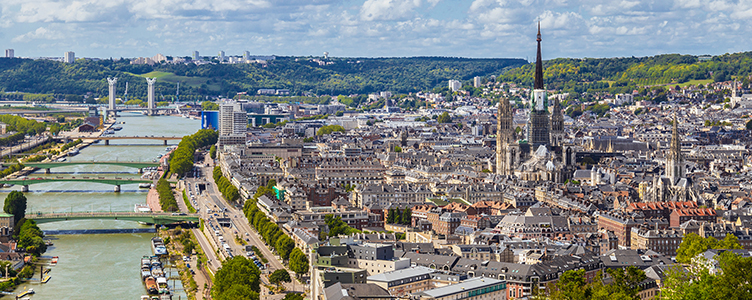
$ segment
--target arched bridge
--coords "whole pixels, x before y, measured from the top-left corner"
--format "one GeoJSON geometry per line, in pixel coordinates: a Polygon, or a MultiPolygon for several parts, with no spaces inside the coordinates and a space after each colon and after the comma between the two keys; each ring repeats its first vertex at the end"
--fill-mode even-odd
{"type": "Polygon", "coordinates": [[[200,218],[198,214],[172,213],[146,213],[124,212],[72,212],[70,213],[36,213],[26,214],[25,218],[35,220],[38,224],[63,221],[74,220],[101,219],[121,220],[134,221],[160,225],[164,225],[185,222],[191,222],[198,223],[200,218]]]}
{"type": "Polygon", "coordinates": [[[136,179],[126,178],[87,177],[41,177],[39,178],[28,178],[18,179],[0,180],[0,184],[8,184],[23,185],[23,191],[28,192],[28,186],[32,184],[55,182],[89,182],[116,185],[115,192],[120,192],[120,186],[126,184],[153,183],[153,180],[136,179]]]}
{"type": "MultiPolygon", "coordinates": [[[[63,162],[52,161],[48,162],[28,162],[24,163],[24,166],[37,168],[50,170],[48,169],[67,166],[78,165],[95,165],[93,164],[108,165],[123,166],[127,167],[136,168],[140,170],[144,168],[151,167],[155,167],[159,166],[159,163],[153,162],[141,162],[119,161],[83,161],[63,162]]],[[[12,164],[3,163],[4,166],[8,166],[12,164]]]]}

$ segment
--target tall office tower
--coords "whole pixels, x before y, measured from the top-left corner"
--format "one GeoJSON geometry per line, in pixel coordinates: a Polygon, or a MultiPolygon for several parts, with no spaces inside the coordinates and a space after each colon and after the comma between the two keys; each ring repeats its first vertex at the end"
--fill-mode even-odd
{"type": "Polygon", "coordinates": [[[475,76],[473,79],[473,84],[475,88],[479,88],[481,86],[482,82],[482,80],[480,76],[475,76]]]}
{"type": "Polygon", "coordinates": [[[8,58],[14,58],[14,49],[6,49],[5,52],[5,57],[8,58]]]}
{"type": "Polygon", "coordinates": [[[225,61],[225,52],[223,51],[219,51],[218,56],[218,60],[221,62],[225,61]]]}
{"type": "Polygon", "coordinates": [[[543,84],[543,77],[541,47],[540,23],[538,24],[537,45],[537,59],[535,69],[535,73],[533,93],[531,100],[531,109],[528,124],[528,141],[531,145],[531,151],[536,151],[540,145],[548,146],[550,137],[549,132],[550,123],[546,91],[543,84]]]}
{"type": "Polygon", "coordinates": [[[225,136],[232,135],[235,131],[235,111],[240,111],[240,104],[231,102],[229,103],[221,103],[219,110],[219,136],[225,136]]]}
{"type": "Polygon", "coordinates": [[[199,55],[199,51],[193,51],[192,56],[192,60],[196,61],[199,60],[200,56],[199,55]]]}
{"type": "Polygon", "coordinates": [[[117,77],[111,78],[108,77],[107,80],[108,80],[109,88],[109,109],[111,110],[115,110],[116,108],[116,100],[115,102],[116,95],[116,91],[117,77]]]}
{"type": "Polygon", "coordinates": [[[243,59],[245,60],[249,60],[250,56],[250,52],[248,51],[244,51],[243,54],[243,59]]]}
{"type": "Polygon", "coordinates": [[[74,63],[75,61],[75,54],[73,51],[69,51],[64,53],[64,62],[67,63],[74,63]]]}
{"type": "Polygon", "coordinates": [[[247,113],[241,109],[241,103],[232,102],[220,103],[219,114],[219,141],[220,145],[239,144],[245,144],[247,126],[247,113]]]}

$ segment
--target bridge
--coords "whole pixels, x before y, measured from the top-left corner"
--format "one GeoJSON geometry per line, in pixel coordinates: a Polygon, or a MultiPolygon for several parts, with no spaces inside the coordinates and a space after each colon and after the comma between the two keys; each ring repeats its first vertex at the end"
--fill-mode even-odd
{"type": "MultiPolygon", "coordinates": [[[[50,169],[60,167],[76,165],[109,165],[130,167],[139,169],[139,173],[142,173],[142,168],[153,167],[158,167],[160,163],[152,162],[144,162],[122,161],[83,161],[63,162],[52,161],[48,162],[28,162],[24,163],[24,166],[45,169],[47,174],[49,174],[50,169]]],[[[8,166],[13,165],[8,163],[2,163],[3,166],[8,166]]]]}
{"type": "Polygon", "coordinates": [[[74,220],[105,219],[134,221],[159,225],[165,225],[183,222],[191,222],[198,223],[200,218],[199,214],[173,213],[147,213],[125,212],[67,212],[63,213],[34,213],[26,214],[25,218],[35,220],[38,224],[63,221],[74,220]]]}
{"type": "Polygon", "coordinates": [[[88,182],[106,184],[115,185],[115,192],[120,192],[120,186],[126,184],[149,183],[153,183],[153,180],[135,179],[130,178],[126,179],[122,178],[112,178],[98,177],[94,178],[90,177],[70,177],[66,178],[60,177],[43,177],[39,178],[28,178],[16,179],[0,180],[0,184],[7,184],[22,185],[23,187],[22,192],[28,192],[28,185],[34,184],[56,182],[88,182]]]}
{"type": "Polygon", "coordinates": [[[112,140],[163,140],[166,146],[168,140],[180,140],[184,137],[180,136],[63,136],[59,136],[54,138],[67,141],[79,139],[84,140],[105,140],[105,145],[109,145],[109,141],[112,140]]]}

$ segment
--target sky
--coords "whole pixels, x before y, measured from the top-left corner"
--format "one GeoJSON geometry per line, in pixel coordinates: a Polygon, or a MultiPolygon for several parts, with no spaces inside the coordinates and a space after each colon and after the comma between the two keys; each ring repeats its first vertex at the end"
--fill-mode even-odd
{"type": "Polygon", "coordinates": [[[752,50],[752,0],[734,0],[468,0],[1,0],[0,5],[0,49],[14,48],[16,57],[61,57],[65,51],[74,51],[77,57],[151,57],[158,53],[170,56],[190,56],[195,49],[202,55],[216,55],[221,49],[228,55],[241,55],[244,50],[254,55],[319,56],[326,52],[335,57],[379,57],[440,56],[486,58],[520,58],[535,59],[535,38],[538,20],[541,25],[544,60],[560,57],[610,57],[649,56],[668,53],[717,55],[752,50]]]}

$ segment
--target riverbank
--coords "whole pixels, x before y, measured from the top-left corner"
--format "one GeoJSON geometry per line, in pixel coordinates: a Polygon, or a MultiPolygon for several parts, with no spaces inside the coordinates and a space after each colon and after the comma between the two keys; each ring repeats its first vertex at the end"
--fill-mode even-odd
{"type": "MultiPolygon", "coordinates": [[[[72,234],[50,235],[55,244],[44,254],[48,256],[59,256],[60,260],[51,273],[53,277],[48,284],[22,284],[16,291],[29,287],[35,290],[34,300],[61,299],[136,299],[145,294],[144,285],[137,269],[141,257],[152,253],[150,240],[156,233],[72,234]]],[[[55,211],[133,211],[134,205],[145,203],[148,193],[145,189],[138,192],[123,192],[138,189],[137,184],[124,185],[120,193],[113,193],[108,185],[85,182],[50,182],[36,184],[36,192],[25,193],[30,211],[50,212],[55,211]],[[80,191],[76,192],[48,192],[61,190],[80,191]]],[[[126,123],[117,135],[130,136],[143,135],[146,131],[150,134],[169,136],[183,136],[198,131],[199,122],[175,117],[155,117],[132,113],[125,113],[117,119],[126,123]]],[[[80,152],[72,161],[151,161],[158,155],[164,155],[165,145],[141,145],[127,146],[130,142],[111,142],[111,147],[99,146],[86,140],[79,146],[80,152]]],[[[117,220],[70,220],[72,221],[45,223],[40,225],[42,231],[57,231],[100,229],[119,229],[146,228],[136,222],[117,220]]],[[[126,177],[135,176],[133,168],[98,164],[85,164],[59,167],[54,172],[73,174],[77,177],[105,171],[130,173],[126,177]]],[[[177,270],[173,269],[176,294],[173,299],[185,299],[177,270]]],[[[30,176],[46,177],[41,170],[30,176]]],[[[21,190],[18,185],[8,189],[21,190]]],[[[169,285],[173,286],[172,278],[169,285]]]]}

